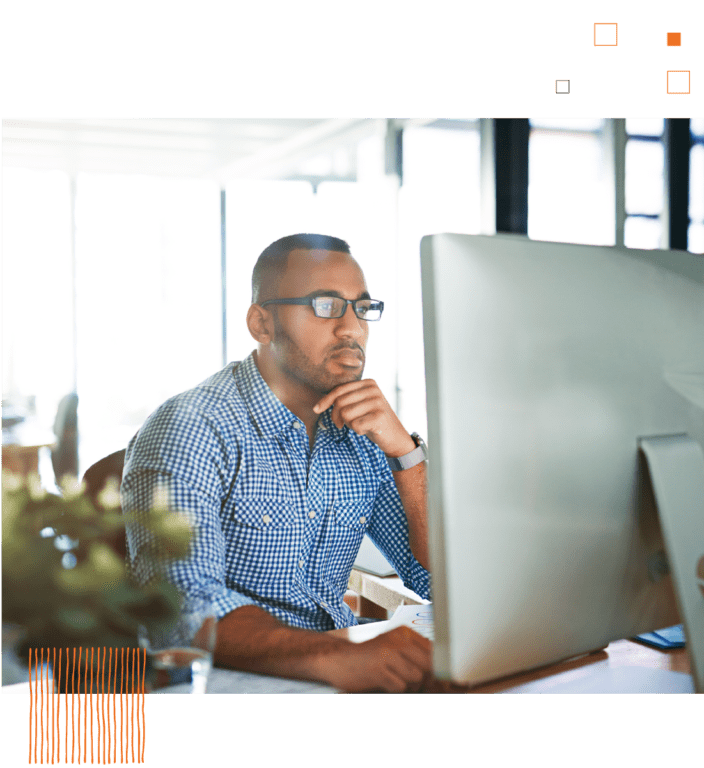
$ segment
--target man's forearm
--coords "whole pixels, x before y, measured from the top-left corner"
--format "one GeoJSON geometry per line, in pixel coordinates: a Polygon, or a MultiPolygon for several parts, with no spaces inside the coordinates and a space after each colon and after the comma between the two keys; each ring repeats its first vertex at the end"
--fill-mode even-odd
{"type": "Polygon", "coordinates": [[[411,549],[415,558],[426,570],[430,570],[428,539],[427,508],[427,473],[426,462],[421,462],[415,466],[409,469],[393,472],[394,479],[406,514],[409,530],[409,538],[411,549]]]}
{"type": "Polygon", "coordinates": [[[328,656],[350,646],[349,641],[313,631],[289,627],[279,621],[265,610],[256,606],[247,605],[233,611],[218,622],[217,639],[214,660],[216,665],[279,676],[330,682],[328,656]]]}

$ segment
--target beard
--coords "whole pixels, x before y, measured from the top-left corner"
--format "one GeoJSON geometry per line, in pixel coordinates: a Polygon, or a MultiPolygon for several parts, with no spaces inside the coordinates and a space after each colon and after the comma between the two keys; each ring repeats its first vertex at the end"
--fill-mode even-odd
{"type": "Polygon", "coordinates": [[[364,369],[364,351],[360,345],[353,341],[341,342],[331,347],[324,361],[319,364],[314,364],[306,354],[294,341],[279,323],[277,318],[274,318],[275,333],[274,344],[278,349],[278,358],[281,369],[285,374],[323,396],[339,385],[355,381],[361,380],[364,369]],[[362,355],[362,366],[335,374],[328,369],[328,360],[337,352],[346,349],[353,349],[362,355]]]}

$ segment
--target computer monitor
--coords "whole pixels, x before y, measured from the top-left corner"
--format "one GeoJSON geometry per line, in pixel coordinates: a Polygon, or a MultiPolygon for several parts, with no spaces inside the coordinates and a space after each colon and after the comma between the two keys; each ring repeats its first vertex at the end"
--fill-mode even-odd
{"type": "MultiPolygon", "coordinates": [[[[704,257],[681,252],[647,251],[532,241],[524,237],[441,234],[422,238],[421,251],[428,422],[430,543],[435,623],[434,665],[438,676],[473,685],[604,647],[611,641],[679,623],[687,607],[686,642],[704,649],[704,571],[696,578],[704,553],[704,257]],[[652,471],[663,476],[655,504],[641,439],[657,452],[685,442],[685,458],[673,453],[652,471]],[[666,542],[672,572],[675,555],[681,577],[677,592],[664,555],[666,542]]],[[[697,688],[701,689],[704,660],[700,656],[697,688]]]]}

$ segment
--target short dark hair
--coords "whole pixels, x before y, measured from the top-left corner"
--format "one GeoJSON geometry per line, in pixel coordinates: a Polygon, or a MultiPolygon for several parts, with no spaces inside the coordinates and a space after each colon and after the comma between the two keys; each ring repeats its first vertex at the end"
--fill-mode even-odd
{"type": "Polygon", "coordinates": [[[283,237],[268,246],[259,256],[252,273],[252,303],[258,303],[262,293],[265,282],[282,275],[286,268],[289,253],[294,250],[326,250],[351,254],[350,246],[342,239],[326,235],[306,233],[300,233],[283,237]]]}

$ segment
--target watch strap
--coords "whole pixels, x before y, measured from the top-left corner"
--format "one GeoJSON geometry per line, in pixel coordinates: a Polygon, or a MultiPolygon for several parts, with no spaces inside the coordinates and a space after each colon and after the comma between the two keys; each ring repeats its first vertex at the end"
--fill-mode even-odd
{"type": "Polygon", "coordinates": [[[427,449],[425,443],[417,433],[413,433],[411,436],[416,444],[416,448],[406,454],[399,457],[392,457],[386,456],[387,461],[392,471],[401,471],[409,469],[427,459],[427,449]]]}

